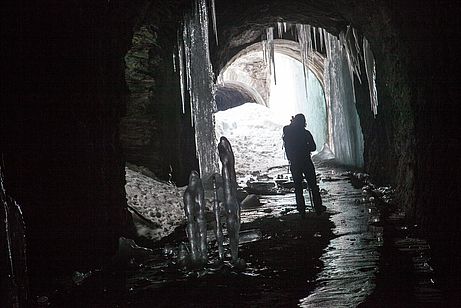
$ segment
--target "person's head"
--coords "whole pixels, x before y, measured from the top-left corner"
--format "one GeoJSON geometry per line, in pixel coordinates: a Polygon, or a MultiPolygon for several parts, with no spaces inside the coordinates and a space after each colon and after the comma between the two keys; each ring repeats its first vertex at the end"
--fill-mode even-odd
{"type": "Polygon", "coordinates": [[[303,129],[306,125],[306,120],[304,115],[302,114],[298,114],[293,117],[292,122],[293,125],[299,127],[303,127],[303,129]]]}

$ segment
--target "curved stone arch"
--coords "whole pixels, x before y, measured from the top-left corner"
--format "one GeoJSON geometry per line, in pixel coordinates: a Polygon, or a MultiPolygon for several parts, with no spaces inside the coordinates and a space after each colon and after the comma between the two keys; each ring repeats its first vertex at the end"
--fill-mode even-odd
{"type": "MultiPolygon", "coordinates": [[[[267,79],[267,68],[262,59],[262,42],[257,42],[243,49],[230,59],[222,69],[218,77],[218,85],[231,82],[240,84],[244,84],[248,88],[252,88],[263,101],[263,105],[268,106],[268,103],[270,83],[267,79]],[[256,74],[253,72],[247,72],[247,74],[237,74],[235,66],[242,65],[238,62],[248,62],[253,61],[252,65],[256,66],[260,76],[248,77],[251,73],[256,74]],[[251,59],[245,60],[245,57],[251,57],[251,59]]],[[[302,63],[299,43],[295,41],[283,39],[274,39],[274,51],[281,54],[288,56],[302,63]]],[[[316,77],[324,89],[324,68],[325,58],[320,52],[313,52],[307,63],[307,67],[316,77]]]]}
{"type": "Polygon", "coordinates": [[[228,88],[233,89],[242,93],[253,99],[254,102],[261,105],[267,106],[266,103],[261,96],[258,91],[246,84],[242,82],[234,80],[227,80],[229,81],[225,81],[217,86],[217,90],[218,92],[220,88],[228,88]]]}

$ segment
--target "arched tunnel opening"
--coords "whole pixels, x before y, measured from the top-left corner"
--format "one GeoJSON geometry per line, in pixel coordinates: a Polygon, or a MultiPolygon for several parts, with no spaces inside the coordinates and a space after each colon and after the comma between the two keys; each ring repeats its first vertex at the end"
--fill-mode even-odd
{"type": "MultiPolygon", "coordinates": [[[[137,245],[149,247],[158,257],[176,261],[186,248],[176,243],[185,240],[183,196],[191,170],[202,170],[202,176],[220,170],[215,144],[220,131],[227,134],[246,124],[262,145],[273,144],[280,154],[267,147],[264,154],[242,146],[249,172],[284,163],[280,130],[297,111],[304,113],[319,150],[324,142],[342,165],[359,167],[357,178],[368,179],[363,191],[366,200],[345,181],[347,170],[318,167],[323,199],[330,211],[326,219],[308,217],[308,225],[293,220],[293,194],[287,199],[276,194],[261,200],[259,209],[244,211],[243,224],[262,231],[262,239],[240,246],[251,266],[226,280],[228,292],[221,293],[225,303],[244,304],[247,299],[262,298],[260,305],[284,304],[307,306],[320,302],[334,305],[356,300],[372,306],[380,301],[391,304],[459,306],[461,290],[458,241],[460,168],[458,111],[459,89],[457,70],[459,46],[453,43],[459,21],[454,2],[337,1],[221,0],[121,1],[18,4],[7,5],[2,20],[2,103],[0,109],[1,190],[0,243],[1,306],[82,306],[168,304],[167,295],[185,289],[184,296],[174,296],[178,303],[200,302],[188,280],[178,279],[170,289],[161,283],[166,268],[142,267],[150,276],[129,276],[139,258],[137,245]],[[357,298],[322,298],[317,288],[328,266],[337,264],[360,243],[379,243],[370,254],[375,259],[362,271],[371,273],[362,292],[357,298]],[[255,293],[246,293],[239,287],[247,285],[246,277],[252,277],[266,286],[287,285],[294,280],[292,294],[280,286],[271,298],[265,290],[254,287],[255,293]],[[356,232],[346,229],[364,217],[375,219],[372,203],[385,213],[356,232]],[[260,224],[252,224],[245,219],[252,215],[265,215],[260,224]],[[160,286],[157,291],[137,292],[152,285],[160,286]],[[277,264],[280,256],[294,267],[277,264]],[[385,198],[390,191],[396,191],[392,202],[385,198]],[[225,113],[235,118],[217,121],[225,113]],[[300,250],[298,240],[311,250],[300,250]],[[291,105],[278,104],[290,100],[299,102],[291,105]],[[301,89],[307,82],[307,99],[301,89]],[[343,213],[356,215],[350,221],[343,213]],[[279,277],[279,284],[268,278],[279,277]]],[[[215,276],[208,273],[196,281],[208,287],[215,276]]],[[[202,296],[203,303],[218,304],[216,295],[202,296]]],[[[338,272],[353,277],[347,266],[338,272]]]]}
{"type": "MultiPolygon", "coordinates": [[[[249,105],[233,111],[216,113],[216,137],[225,136],[236,146],[234,150],[240,160],[253,162],[252,164],[244,163],[240,167],[247,166],[243,171],[248,173],[259,169],[263,171],[286,162],[281,134],[283,126],[288,125],[293,116],[299,113],[306,115],[307,127],[313,135],[317,148],[314,154],[322,150],[326,151],[317,157],[336,157],[339,163],[357,167],[363,167],[363,138],[355,103],[355,94],[351,82],[343,81],[341,75],[330,75],[330,68],[326,58],[327,49],[331,48],[328,40],[323,41],[324,29],[313,29],[311,34],[316,36],[310,42],[313,53],[304,66],[302,45],[296,41],[283,39],[283,34],[290,36],[293,32],[285,22],[277,34],[279,39],[273,40],[273,60],[265,61],[265,42],[250,45],[236,55],[224,67],[217,78],[218,82],[218,90],[216,95],[218,111],[222,111],[219,104],[222,100],[219,83],[238,83],[251,90],[259,100],[249,100],[241,95],[233,94],[234,101],[227,104],[233,106],[257,101],[266,108],[249,105]],[[330,80],[341,84],[341,90],[349,91],[348,97],[336,91],[330,80]],[[325,78],[328,83],[328,98],[325,94],[325,78]],[[258,127],[266,127],[270,134],[262,132],[258,127]],[[237,117],[241,117],[244,124],[239,125],[237,117]],[[235,103],[236,96],[241,99],[239,103],[235,103]],[[266,63],[272,62],[272,70],[266,63]],[[254,163],[262,160],[264,164],[254,163]],[[350,135],[348,131],[356,132],[350,135]]],[[[373,78],[370,71],[370,75],[363,74],[362,78],[373,78]]],[[[376,92],[376,87],[373,81],[371,88],[376,92]]],[[[328,50],[331,57],[335,57],[332,51],[328,50]]],[[[372,52],[364,49],[364,54],[372,52]]],[[[371,63],[375,62],[371,53],[371,63]]],[[[238,88],[234,88],[237,93],[241,93],[238,88]]],[[[338,63],[347,66],[344,61],[338,63]]],[[[350,75],[352,67],[348,65],[350,75]]],[[[250,90],[239,89],[246,92],[250,90]]],[[[359,42],[354,38],[354,43],[359,42]]]]}
{"type": "Polygon", "coordinates": [[[287,164],[282,137],[282,128],[290,123],[291,118],[296,114],[301,113],[306,115],[307,127],[311,132],[318,147],[314,154],[319,152],[326,144],[328,152],[328,128],[325,96],[322,84],[309,68],[308,79],[304,78],[303,65],[300,61],[300,55],[296,58],[284,54],[294,53],[293,49],[298,48],[294,42],[285,41],[281,43],[275,43],[274,61],[276,81],[271,76],[267,75],[267,68],[263,61],[263,54],[262,45],[257,42],[258,47],[250,46],[241,52],[223,69],[218,77],[218,87],[216,94],[217,112],[215,116],[217,140],[222,136],[227,137],[233,146],[238,173],[243,175],[258,171],[266,172],[270,168],[287,164]],[[242,84],[246,88],[236,87],[232,90],[237,94],[221,97],[221,88],[219,82],[224,84],[235,83],[242,84]],[[248,99],[249,95],[240,94],[251,91],[257,99],[248,99]],[[221,108],[223,105],[230,106],[236,109],[221,108]],[[280,49],[286,52],[281,54],[280,49]]]}

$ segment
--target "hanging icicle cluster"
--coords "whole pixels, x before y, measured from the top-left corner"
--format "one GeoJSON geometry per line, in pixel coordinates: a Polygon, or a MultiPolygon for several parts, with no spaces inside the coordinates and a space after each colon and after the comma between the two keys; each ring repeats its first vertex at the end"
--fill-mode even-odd
{"type": "Polygon", "coordinates": [[[377,96],[376,81],[376,68],[375,59],[368,41],[364,36],[363,39],[363,48],[364,60],[369,89],[370,95],[371,109],[373,113],[375,117],[377,114],[378,100],[377,96]]]}
{"type": "MultiPolygon", "coordinates": [[[[209,8],[207,0],[193,0],[193,6],[191,12],[185,15],[182,27],[178,33],[178,53],[182,108],[184,114],[187,101],[189,103],[191,112],[191,125],[195,127],[196,148],[201,176],[203,179],[217,171],[218,162],[217,155],[214,151],[208,150],[216,148],[216,140],[214,130],[214,113],[216,110],[216,105],[214,97],[215,88],[214,81],[214,75],[210,59],[209,40],[209,20],[208,16],[209,8]]],[[[210,0],[210,5],[212,13],[214,34],[217,43],[215,8],[214,0],[210,0]]]]}
{"type": "Polygon", "coordinates": [[[268,68],[269,80],[273,75],[274,81],[275,84],[276,82],[275,66],[274,53],[274,41],[273,43],[274,38],[273,27],[270,27],[266,29],[266,38],[262,40],[263,58],[265,64],[268,68]]]}
{"type": "MultiPolygon", "coordinates": [[[[347,66],[350,76],[350,80],[354,81],[354,74],[362,84],[362,77],[361,62],[364,62],[366,76],[369,84],[371,108],[376,117],[378,104],[376,86],[376,70],[374,57],[368,42],[363,36],[363,44],[360,44],[359,36],[355,28],[348,26],[345,32],[341,31],[338,37],[340,50],[339,52],[344,53],[347,61],[347,66]]],[[[308,76],[307,72],[308,62],[313,56],[313,52],[325,53],[327,60],[332,58],[331,51],[327,43],[333,36],[324,29],[305,24],[296,24],[293,26],[284,22],[277,22],[277,30],[278,38],[282,38],[288,27],[299,43],[302,63],[304,66],[304,74],[306,86],[308,81],[308,76]]],[[[273,27],[266,29],[266,40],[263,39],[263,51],[265,63],[269,66],[269,74],[275,74],[275,64],[273,60],[273,54],[271,54],[269,45],[273,45],[273,27]]],[[[355,103],[355,87],[353,81],[352,83],[352,90],[355,103]]]]}
{"type": "Polygon", "coordinates": [[[298,41],[300,46],[300,50],[303,67],[304,77],[305,83],[306,97],[307,101],[309,100],[308,91],[308,77],[309,79],[308,68],[309,64],[308,63],[310,57],[312,56],[313,50],[312,42],[311,27],[310,25],[300,24],[296,24],[296,32],[298,41]]]}

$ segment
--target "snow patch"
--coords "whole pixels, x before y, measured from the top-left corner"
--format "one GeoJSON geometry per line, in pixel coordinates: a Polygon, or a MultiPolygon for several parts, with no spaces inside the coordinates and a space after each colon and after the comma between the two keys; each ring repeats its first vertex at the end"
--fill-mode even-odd
{"type": "Polygon", "coordinates": [[[276,115],[268,108],[259,104],[247,103],[240,106],[215,113],[216,133],[217,138],[224,136],[230,141],[235,157],[235,169],[238,177],[257,172],[266,172],[269,168],[288,164],[283,148],[282,133],[283,126],[289,124],[278,121],[276,115]]]}

